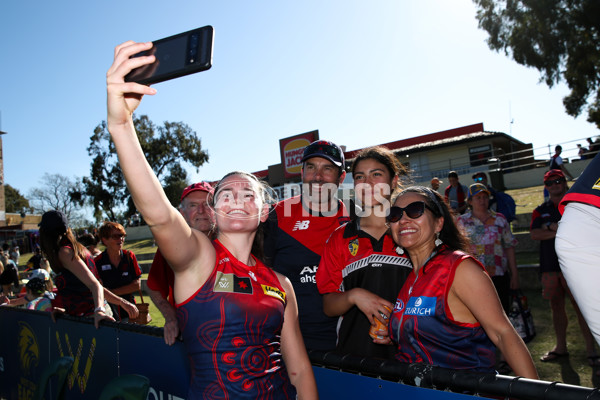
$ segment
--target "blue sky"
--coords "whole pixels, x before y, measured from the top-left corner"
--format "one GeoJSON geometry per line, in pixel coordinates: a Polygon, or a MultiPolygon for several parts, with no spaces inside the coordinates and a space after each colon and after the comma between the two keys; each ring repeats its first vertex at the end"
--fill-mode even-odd
{"type": "MultiPolygon", "coordinates": [[[[5,181],[25,194],[38,185],[45,172],[77,177],[88,175],[91,160],[86,151],[92,131],[105,117],[105,74],[111,63],[115,45],[127,40],[150,41],[208,24],[215,26],[213,66],[209,71],[155,85],[158,95],[145,98],[137,114],[147,114],[157,125],[165,121],[183,121],[195,129],[210,157],[210,161],[197,172],[190,170],[192,180],[216,180],[231,170],[259,171],[280,162],[278,139],[317,129],[321,137],[345,146],[350,150],[482,122],[486,130],[506,132],[537,148],[600,134],[583,116],[575,119],[565,114],[561,98],[568,92],[562,84],[552,89],[538,82],[540,74],[488,49],[485,41],[487,34],[476,26],[475,7],[470,0],[369,1],[341,0],[265,1],[45,1],[11,0],[0,3],[0,106],[3,147],[5,181]]],[[[575,141],[564,147],[575,148],[575,141]]]]}

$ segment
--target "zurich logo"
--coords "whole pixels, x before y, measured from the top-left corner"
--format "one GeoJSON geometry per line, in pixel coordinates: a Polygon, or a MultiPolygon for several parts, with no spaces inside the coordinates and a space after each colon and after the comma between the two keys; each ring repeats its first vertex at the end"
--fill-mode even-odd
{"type": "Polygon", "coordinates": [[[404,308],[404,303],[401,299],[397,299],[394,309],[400,311],[402,311],[404,308]]]}
{"type": "Polygon", "coordinates": [[[423,301],[422,301],[421,297],[420,297],[416,299],[415,303],[415,307],[419,307],[421,306],[423,301]]]}

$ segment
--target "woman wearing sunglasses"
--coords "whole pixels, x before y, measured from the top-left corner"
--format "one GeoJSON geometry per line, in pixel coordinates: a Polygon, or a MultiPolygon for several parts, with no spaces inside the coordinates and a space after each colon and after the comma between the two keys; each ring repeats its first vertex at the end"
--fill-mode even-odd
{"type": "Polygon", "coordinates": [[[329,316],[340,316],[336,351],[340,353],[383,358],[393,358],[396,350],[391,346],[382,345],[381,341],[387,338],[387,321],[398,292],[411,270],[410,262],[407,257],[398,255],[385,220],[390,203],[390,195],[398,186],[399,175],[407,172],[391,151],[382,147],[373,147],[361,151],[356,157],[352,165],[356,202],[363,209],[356,214],[360,217],[340,227],[329,238],[316,274],[317,286],[323,297],[324,312],[329,316]],[[379,332],[378,326],[382,326],[383,330],[379,332]]]}
{"type": "MultiPolygon", "coordinates": [[[[99,228],[98,232],[100,239],[107,249],[95,258],[95,262],[100,277],[104,286],[116,294],[135,304],[135,300],[134,295],[140,292],[141,286],[141,277],[142,273],[134,253],[123,248],[126,235],[125,229],[121,224],[114,222],[107,221],[99,228]]],[[[118,306],[113,306],[113,315],[116,320],[125,322],[129,321],[128,315],[122,307],[118,306]]]]}
{"type": "Polygon", "coordinates": [[[456,226],[447,205],[439,194],[425,187],[410,187],[401,192],[390,209],[387,219],[395,242],[407,253],[412,262],[413,270],[399,294],[389,322],[390,338],[398,344],[396,359],[408,363],[423,362],[446,368],[493,372],[495,363],[495,346],[499,348],[516,375],[534,379],[539,379],[527,347],[512,326],[503,310],[492,282],[481,263],[466,253],[468,246],[467,240],[456,226]]]}

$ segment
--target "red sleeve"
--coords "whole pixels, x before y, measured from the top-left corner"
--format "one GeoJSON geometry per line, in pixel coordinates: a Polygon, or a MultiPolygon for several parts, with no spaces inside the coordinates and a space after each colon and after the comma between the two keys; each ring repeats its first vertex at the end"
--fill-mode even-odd
{"type": "Polygon", "coordinates": [[[342,283],[342,271],[346,264],[346,259],[339,251],[341,244],[344,240],[343,235],[346,225],[342,225],[332,233],[325,246],[316,275],[316,282],[318,290],[322,294],[336,292],[340,292],[340,286],[342,283]]]}
{"type": "Polygon", "coordinates": [[[159,249],[158,249],[155,254],[148,276],[147,281],[147,285],[149,289],[160,292],[161,296],[166,299],[168,298],[169,294],[169,289],[167,275],[167,271],[170,267],[167,263],[159,249]]]}
{"type": "Polygon", "coordinates": [[[130,251],[127,252],[129,253],[128,255],[130,259],[132,262],[132,264],[131,264],[134,271],[135,276],[138,278],[142,275],[142,271],[137,261],[136,257],[134,253],[130,251]]]}

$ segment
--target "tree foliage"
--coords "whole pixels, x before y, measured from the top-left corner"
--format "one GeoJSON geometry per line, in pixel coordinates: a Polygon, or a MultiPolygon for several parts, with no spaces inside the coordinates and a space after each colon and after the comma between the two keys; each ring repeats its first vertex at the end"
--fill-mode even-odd
{"type": "Polygon", "coordinates": [[[29,200],[22,196],[18,189],[14,188],[7,184],[4,186],[5,190],[5,208],[6,212],[11,213],[19,213],[24,210],[29,210],[30,208],[29,200]]]}
{"type": "Polygon", "coordinates": [[[31,201],[31,207],[34,212],[41,214],[50,210],[59,210],[63,212],[72,226],[77,226],[83,218],[82,210],[83,202],[80,195],[77,180],[58,174],[53,174],[45,173],[41,179],[39,187],[35,188],[30,191],[29,197],[31,201]]]}
{"type": "Polygon", "coordinates": [[[507,56],[511,56],[518,63],[539,70],[543,81],[550,87],[564,79],[571,92],[563,100],[566,112],[573,117],[579,116],[583,111],[587,111],[588,121],[600,128],[600,1],[596,0],[473,0],[478,6],[477,18],[480,27],[490,35],[487,41],[490,48],[497,51],[503,50],[507,56]]]}
{"type": "MultiPolygon", "coordinates": [[[[150,166],[163,185],[170,200],[174,205],[179,204],[179,197],[187,179],[187,174],[184,168],[184,163],[188,163],[197,169],[208,160],[208,154],[202,150],[201,142],[194,131],[187,125],[181,122],[166,122],[161,126],[157,126],[145,115],[138,117],[134,115],[133,120],[142,149],[150,166]]],[[[103,214],[112,221],[117,221],[118,216],[123,208],[127,208],[126,215],[130,215],[136,211],[125,183],[123,175],[119,166],[114,145],[107,129],[106,122],[102,121],[95,129],[93,134],[90,138],[90,144],[87,150],[92,159],[90,176],[83,178],[84,195],[94,207],[94,215],[99,221],[103,214]]]]}

